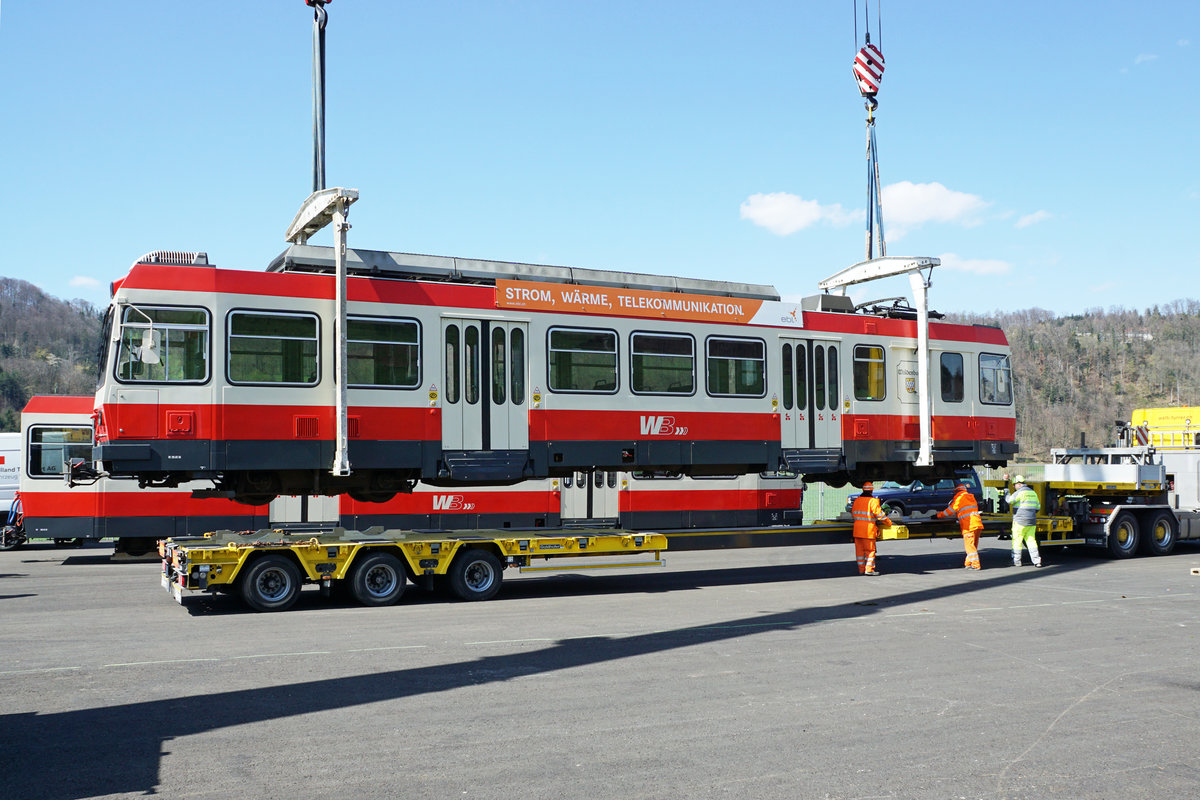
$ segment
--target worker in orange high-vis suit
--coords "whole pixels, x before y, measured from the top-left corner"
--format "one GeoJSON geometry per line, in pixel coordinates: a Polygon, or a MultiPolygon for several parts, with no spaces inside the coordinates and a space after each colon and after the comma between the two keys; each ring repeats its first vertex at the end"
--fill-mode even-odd
{"type": "Polygon", "coordinates": [[[853,520],[853,534],[855,545],[858,570],[859,574],[874,576],[880,575],[875,566],[876,552],[876,541],[879,537],[879,527],[891,527],[891,521],[883,511],[879,500],[873,496],[873,483],[869,481],[863,484],[861,495],[854,500],[851,509],[853,520]]]}
{"type": "Polygon", "coordinates": [[[961,483],[955,487],[955,494],[946,509],[938,512],[937,518],[956,516],[960,528],[966,554],[964,567],[980,571],[981,567],[978,551],[978,540],[983,527],[976,500],[966,485],[961,483]]]}

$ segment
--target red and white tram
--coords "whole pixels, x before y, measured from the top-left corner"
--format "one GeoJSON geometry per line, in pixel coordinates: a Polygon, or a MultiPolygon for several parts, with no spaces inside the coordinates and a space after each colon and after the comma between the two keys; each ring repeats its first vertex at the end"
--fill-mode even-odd
{"type": "Polygon", "coordinates": [[[339,525],[360,530],[376,525],[391,529],[435,529],[613,527],[634,530],[673,528],[733,528],[801,524],[802,482],[794,474],[756,474],[693,479],[676,474],[619,472],[596,470],[556,479],[529,480],[512,486],[446,489],[419,483],[411,493],[399,494],[384,503],[364,503],[348,497],[281,496],[269,505],[249,506],[223,498],[192,498],[193,485],[139,488],[134,480],[103,477],[85,486],[67,487],[62,476],[71,459],[88,458],[93,445],[92,398],[34,396],[22,412],[21,447],[11,456],[25,511],[20,535],[0,547],[15,546],[28,539],[53,539],[61,544],[113,538],[118,551],[136,554],[150,551],[158,539],[174,536],[194,536],[220,529],[249,530],[265,528],[318,529],[339,525]]]}
{"type": "Polygon", "coordinates": [[[348,250],[347,390],[350,476],[330,474],[335,447],[334,312],[333,252],[329,247],[291,246],[263,272],[215,269],[202,254],[149,254],[114,285],[96,403],[96,458],[109,473],[167,486],[201,478],[243,502],[262,503],[280,494],[348,494],[360,502],[382,502],[420,481],[439,486],[502,484],[593,470],[670,470],[694,476],[785,470],[830,483],[949,474],[960,465],[1004,463],[1016,450],[1010,353],[1004,333],[996,327],[934,323],[929,328],[932,388],[932,466],[915,467],[919,443],[916,321],[901,315],[857,311],[843,296],[821,295],[786,304],[767,286],[361,250],[348,250]]]}
{"type": "Polygon", "coordinates": [[[108,538],[117,539],[117,549],[133,553],[149,551],[156,540],[172,536],[195,535],[218,529],[246,530],[268,526],[268,506],[250,506],[223,498],[192,498],[192,489],[205,486],[184,484],[174,489],[142,490],[134,480],[102,477],[87,485],[68,488],[63,475],[72,459],[88,459],[93,446],[92,397],[36,396],[31,398],[21,413],[22,462],[19,477],[20,501],[23,513],[23,537],[69,542],[108,538]]]}

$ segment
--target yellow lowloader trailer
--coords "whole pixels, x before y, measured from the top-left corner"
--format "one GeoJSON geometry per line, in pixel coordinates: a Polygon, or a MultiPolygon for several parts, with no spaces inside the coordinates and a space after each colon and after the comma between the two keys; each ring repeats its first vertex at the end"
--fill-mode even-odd
{"type": "MultiPolygon", "coordinates": [[[[1085,545],[1102,548],[1118,559],[1138,554],[1163,555],[1171,553],[1180,539],[1200,539],[1200,428],[1191,423],[1200,408],[1186,409],[1137,409],[1132,416],[1134,422],[1117,426],[1117,447],[1053,449],[1051,463],[1045,465],[1043,479],[1026,481],[1039,497],[1041,508],[1037,521],[1039,545],[1085,545]]],[[[1010,521],[1012,517],[1003,513],[986,517],[988,523],[1010,521]]],[[[1010,488],[1005,481],[988,480],[984,484],[1004,490],[1010,488]]],[[[1008,512],[1002,497],[1000,512],[1008,512]]]]}
{"type": "MultiPolygon", "coordinates": [[[[851,544],[852,522],[843,520],[753,529],[686,529],[651,532],[605,529],[406,531],[373,528],[359,533],[338,528],[322,532],[290,533],[278,530],[250,532],[220,531],[197,537],[176,537],[158,543],[162,562],[162,584],[182,605],[194,592],[227,593],[238,596],[254,611],[281,611],[293,606],[303,585],[316,585],[324,595],[338,594],[368,606],[386,606],[399,602],[409,583],[429,589],[440,584],[463,601],[490,600],[500,589],[504,571],[541,572],[665,566],[664,552],[837,543],[851,544]]],[[[909,524],[894,524],[880,533],[883,540],[959,536],[955,521],[914,520],[909,524]]]]}
{"type": "Polygon", "coordinates": [[[488,600],[500,590],[503,569],[511,566],[526,570],[546,569],[545,561],[572,561],[554,565],[553,570],[661,566],[668,541],[659,533],[595,530],[554,531],[478,530],[466,532],[425,532],[370,529],[361,533],[337,528],[327,532],[291,534],[276,530],[249,532],[218,531],[199,537],[181,537],[160,541],[159,550],[163,560],[162,584],[182,604],[187,590],[236,593],[254,611],[280,611],[293,606],[303,584],[317,584],[324,593],[343,592],[365,606],[383,606],[398,603],[409,581],[430,585],[443,581],[453,594],[465,600],[488,600]]]}

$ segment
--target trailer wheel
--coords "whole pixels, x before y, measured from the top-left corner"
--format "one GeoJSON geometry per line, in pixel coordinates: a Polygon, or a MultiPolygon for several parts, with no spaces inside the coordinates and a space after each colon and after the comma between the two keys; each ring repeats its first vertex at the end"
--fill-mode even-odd
{"type": "Polygon", "coordinates": [[[240,576],[239,587],[240,594],[244,602],[255,611],[281,611],[290,608],[297,600],[300,589],[300,574],[295,564],[288,558],[282,555],[268,554],[258,559],[240,576]]]}
{"type": "Polygon", "coordinates": [[[352,596],[361,604],[367,606],[385,606],[395,604],[402,596],[406,586],[405,571],[400,561],[394,555],[387,553],[375,553],[362,556],[356,561],[348,581],[352,596]]]}
{"type": "Polygon", "coordinates": [[[489,551],[477,547],[463,550],[455,559],[448,571],[449,588],[460,599],[471,601],[478,601],[490,599],[499,591],[502,579],[502,565],[498,558],[489,551]]]}
{"type": "Polygon", "coordinates": [[[1161,511],[1152,517],[1150,523],[1144,532],[1142,546],[1147,555],[1168,555],[1173,551],[1178,537],[1177,523],[1172,513],[1168,511],[1161,511]]]}
{"type": "Polygon", "coordinates": [[[1123,511],[1117,514],[1110,526],[1108,537],[1108,549],[1111,555],[1116,558],[1127,558],[1135,554],[1138,548],[1139,540],[1139,527],[1136,517],[1128,511],[1123,511]]]}

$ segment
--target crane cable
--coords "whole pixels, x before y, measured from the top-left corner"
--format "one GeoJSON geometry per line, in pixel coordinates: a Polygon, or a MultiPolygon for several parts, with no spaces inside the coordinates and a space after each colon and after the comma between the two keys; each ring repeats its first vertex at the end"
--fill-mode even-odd
{"type": "Polygon", "coordinates": [[[325,188],[325,29],[328,17],[324,6],[329,0],[305,0],[306,5],[312,7],[314,16],[313,33],[313,63],[312,68],[313,88],[313,193],[325,188]]]}

